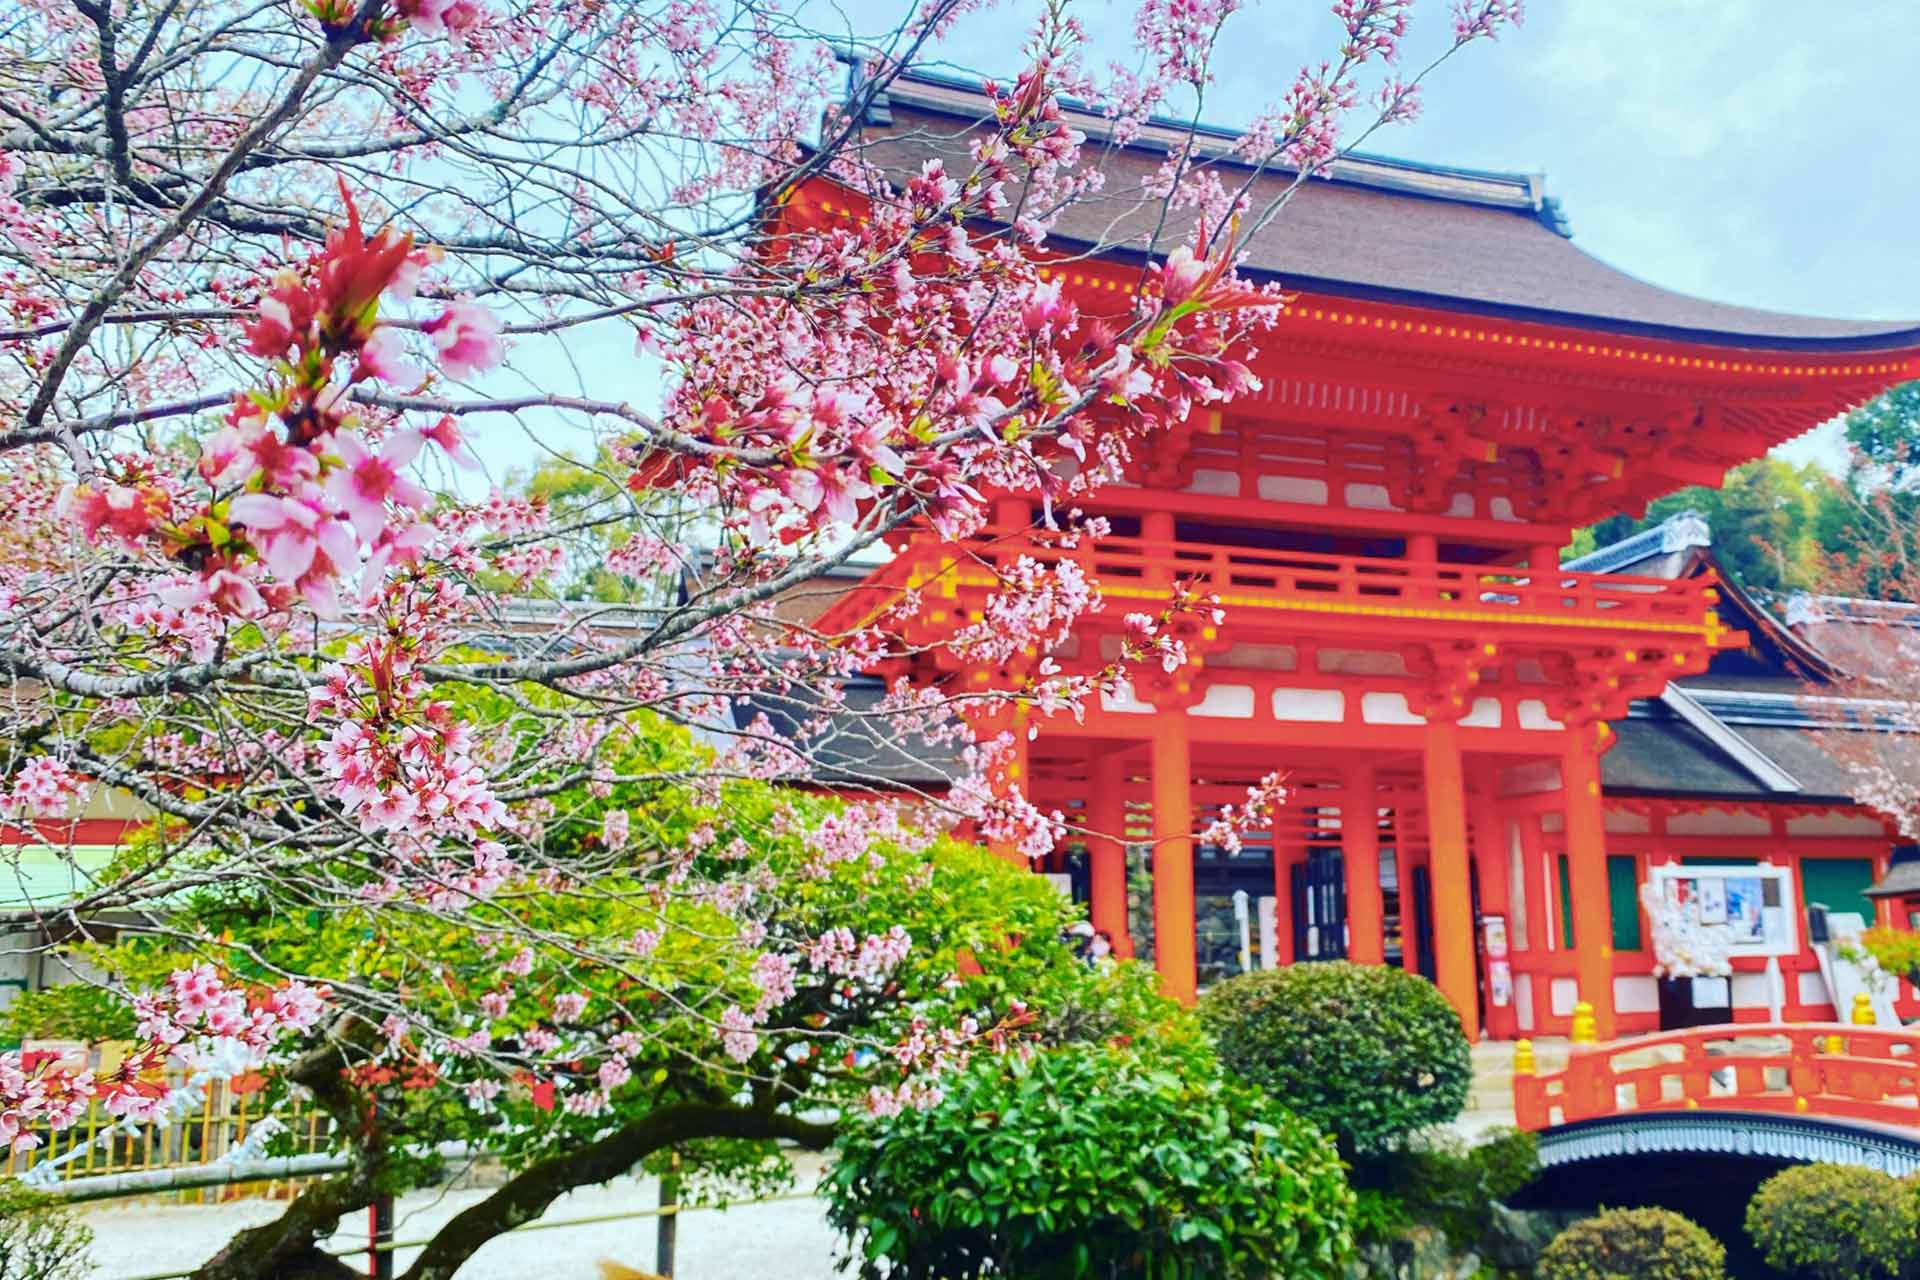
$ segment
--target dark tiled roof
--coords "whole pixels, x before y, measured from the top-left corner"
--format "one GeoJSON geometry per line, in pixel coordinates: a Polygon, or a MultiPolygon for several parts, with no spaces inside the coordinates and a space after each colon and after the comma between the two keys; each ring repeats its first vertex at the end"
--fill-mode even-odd
{"type": "Polygon", "coordinates": [[[1868,898],[1920,896],[1920,845],[1905,845],[1894,848],[1887,875],[1865,892],[1868,898]]]}
{"type": "MultiPolygon", "coordinates": [[[[857,680],[849,683],[844,695],[846,711],[832,716],[824,729],[799,741],[815,767],[814,780],[830,785],[941,789],[964,772],[955,749],[913,737],[897,741],[879,718],[865,716],[885,693],[877,681],[857,680]]],[[[764,714],[777,732],[791,736],[798,725],[814,718],[819,703],[811,692],[799,691],[787,697],[764,693],[735,711],[735,724],[744,729],[758,714],[764,714]]]]}
{"type": "MultiPolygon", "coordinates": [[[[1590,256],[1555,229],[1559,218],[1538,177],[1455,170],[1362,157],[1296,190],[1285,212],[1243,243],[1250,270],[1298,289],[1677,340],[1768,349],[1877,350],[1920,344],[1920,324],[1903,322],[1821,319],[1723,304],[1659,288],[1590,256]]],[[[1098,155],[1106,186],[1101,194],[1070,209],[1056,230],[1066,240],[1120,251],[1165,253],[1185,238],[1189,217],[1173,217],[1154,239],[1159,207],[1141,193],[1166,156],[1167,130],[1149,129],[1141,141],[1098,155]]],[[[943,156],[956,173],[967,167],[965,136],[986,111],[983,97],[967,82],[918,78],[896,81],[870,131],[870,158],[894,173],[912,172],[929,156],[943,156]]],[[[1226,156],[1233,134],[1209,129],[1200,149],[1233,188],[1251,171],[1226,156]]],[[[1270,171],[1254,179],[1252,194],[1256,211],[1281,194],[1294,179],[1291,173],[1270,171]]],[[[1097,147],[1105,124],[1095,115],[1074,119],[1097,147]]]]}
{"type": "Polygon", "coordinates": [[[1717,749],[1703,734],[1676,718],[1635,718],[1614,722],[1615,744],[1601,756],[1603,788],[1607,791],[1641,794],[1704,795],[1758,799],[1776,798],[1768,789],[1717,749]]]}

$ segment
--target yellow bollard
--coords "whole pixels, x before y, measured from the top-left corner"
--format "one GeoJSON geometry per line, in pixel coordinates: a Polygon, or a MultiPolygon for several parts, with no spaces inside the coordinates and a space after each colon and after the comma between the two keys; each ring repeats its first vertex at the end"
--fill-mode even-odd
{"type": "Polygon", "coordinates": [[[1795,1111],[1799,1113],[1806,1113],[1809,1109],[1808,1100],[1803,1096],[1796,1096],[1794,1102],[1795,1111]]]}
{"type": "Polygon", "coordinates": [[[1514,1076],[1534,1076],[1537,1070],[1534,1049],[1530,1039],[1522,1038],[1515,1043],[1513,1070],[1514,1076]]]}
{"type": "Polygon", "coordinates": [[[1841,1055],[1844,1051],[1843,1038],[1835,1034],[1825,1037],[1825,1052],[1832,1055],[1841,1055]]]}
{"type": "Polygon", "coordinates": [[[1592,1004],[1581,1000],[1574,1007],[1570,1037],[1571,1043],[1578,1045],[1591,1045],[1597,1043],[1597,1032],[1592,1004]]]}
{"type": "Polygon", "coordinates": [[[1878,1022],[1872,1006],[1870,996],[1864,992],[1859,992],[1854,995],[1851,1017],[1852,1024],[1871,1026],[1878,1022]]]}

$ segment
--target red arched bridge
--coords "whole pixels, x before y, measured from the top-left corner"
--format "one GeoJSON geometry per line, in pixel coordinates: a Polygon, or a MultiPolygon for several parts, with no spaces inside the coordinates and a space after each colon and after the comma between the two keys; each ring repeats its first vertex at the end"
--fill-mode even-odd
{"type": "Polygon", "coordinates": [[[1686,1157],[1783,1165],[1819,1161],[1864,1165],[1901,1175],[1920,1170],[1920,1033],[1858,1025],[1765,1023],[1700,1027],[1597,1044],[1575,1044],[1564,1069],[1545,1073],[1534,1071],[1530,1044],[1517,1045],[1514,1084],[1516,1121],[1539,1136],[1542,1171],[1611,1162],[1621,1166],[1671,1165],[1686,1157]]]}

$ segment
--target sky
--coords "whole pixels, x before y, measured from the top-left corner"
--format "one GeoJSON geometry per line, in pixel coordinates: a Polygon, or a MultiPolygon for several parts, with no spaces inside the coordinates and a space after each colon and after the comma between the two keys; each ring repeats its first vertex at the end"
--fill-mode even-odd
{"type": "MultiPolygon", "coordinates": [[[[1463,50],[1427,80],[1421,119],[1374,136],[1364,149],[1417,161],[1546,175],[1548,193],[1559,198],[1581,249],[1654,284],[1731,303],[1816,315],[1920,320],[1920,254],[1913,228],[1920,211],[1920,114],[1912,110],[1920,63],[1912,0],[1839,4],[1814,0],[1528,0],[1524,26],[1463,50]]],[[[1203,116],[1211,123],[1235,127],[1282,94],[1299,66],[1334,49],[1339,27],[1319,0],[1265,0],[1236,15],[1203,116]]],[[[959,69],[1002,74],[1014,69],[1008,8],[960,30],[948,52],[959,69]]],[[[1083,0],[1074,7],[1099,50],[1118,57],[1129,45],[1134,0],[1083,0]]],[[[1451,36],[1446,4],[1416,0],[1405,67],[1418,68],[1451,36]]],[[[1832,431],[1790,452],[1831,458],[1832,431]]]]}
{"type": "MultiPolygon", "coordinates": [[[[1421,119],[1374,135],[1365,150],[1430,163],[1546,175],[1546,191],[1559,199],[1581,249],[1654,284],[1731,303],[1813,315],[1920,321],[1920,241],[1912,232],[1920,206],[1920,113],[1912,109],[1920,65],[1912,0],[1528,0],[1524,25],[1461,51],[1427,79],[1421,119]]],[[[1340,33],[1326,0],[1242,0],[1201,115],[1208,123],[1238,127],[1283,95],[1299,65],[1329,55],[1340,33]]],[[[659,380],[616,333],[602,349],[524,349],[485,389],[505,394],[576,381],[579,365],[622,368],[632,384],[618,391],[649,410],[658,402],[659,380]]],[[[1005,78],[1015,73],[1037,0],[1003,0],[963,23],[937,53],[939,70],[1005,78]]],[[[1130,57],[1134,0],[1069,0],[1090,35],[1092,62],[1130,57]]],[[[909,0],[816,0],[807,11],[821,28],[872,33],[895,24],[909,0]]],[[[574,426],[555,421],[532,436],[490,450],[500,469],[529,466],[547,451],[589,452],[592,440],[574,426]]],[[[1446,0],[1416,0],[1403,72],[1423,67],[1451,37],[1446,0]]],[[[1780,451],[1789,458],[1839,467],[1843,459],[1837,427],[1829,425],[1780,451]]]]}

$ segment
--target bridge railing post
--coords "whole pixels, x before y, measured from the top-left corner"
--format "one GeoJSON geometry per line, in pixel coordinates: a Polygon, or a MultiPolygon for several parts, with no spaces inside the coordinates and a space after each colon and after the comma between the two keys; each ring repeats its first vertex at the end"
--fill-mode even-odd
{"type": "Polygon", "coordinates": [[[1711,1095],[1711,1067],[1704,1043],[1696,1038],[1690,1037],[1684,1042],[1683,1055],[1682,1090],[1684,1098],[1691,1103],[1698,1104],[1707,1101],[1711,1095]]]}
{"type": "Polygon", "coordinates": [[[1546,1127],[1550,1123],[1545,1087],[1538,1075],[1535,1053],[1531,1040],[1522,1038],[1515,1043],[1513,1070],[1513,1092],[1516,1124],[1522,1129],[1532,1131],[1546,1127]]]}
{"type": "Polygon", "coordinates": [[[1820,1089],[1820,1067],[1817,1061],[1817,1048],[1823,1036],[1810,1031],[1795,1030],[1791,1034],[1791,1045],[1788,1078],[1789,1087],[1797,1099],[1805,1099],[1818,1093],[1820,1089]]]}

